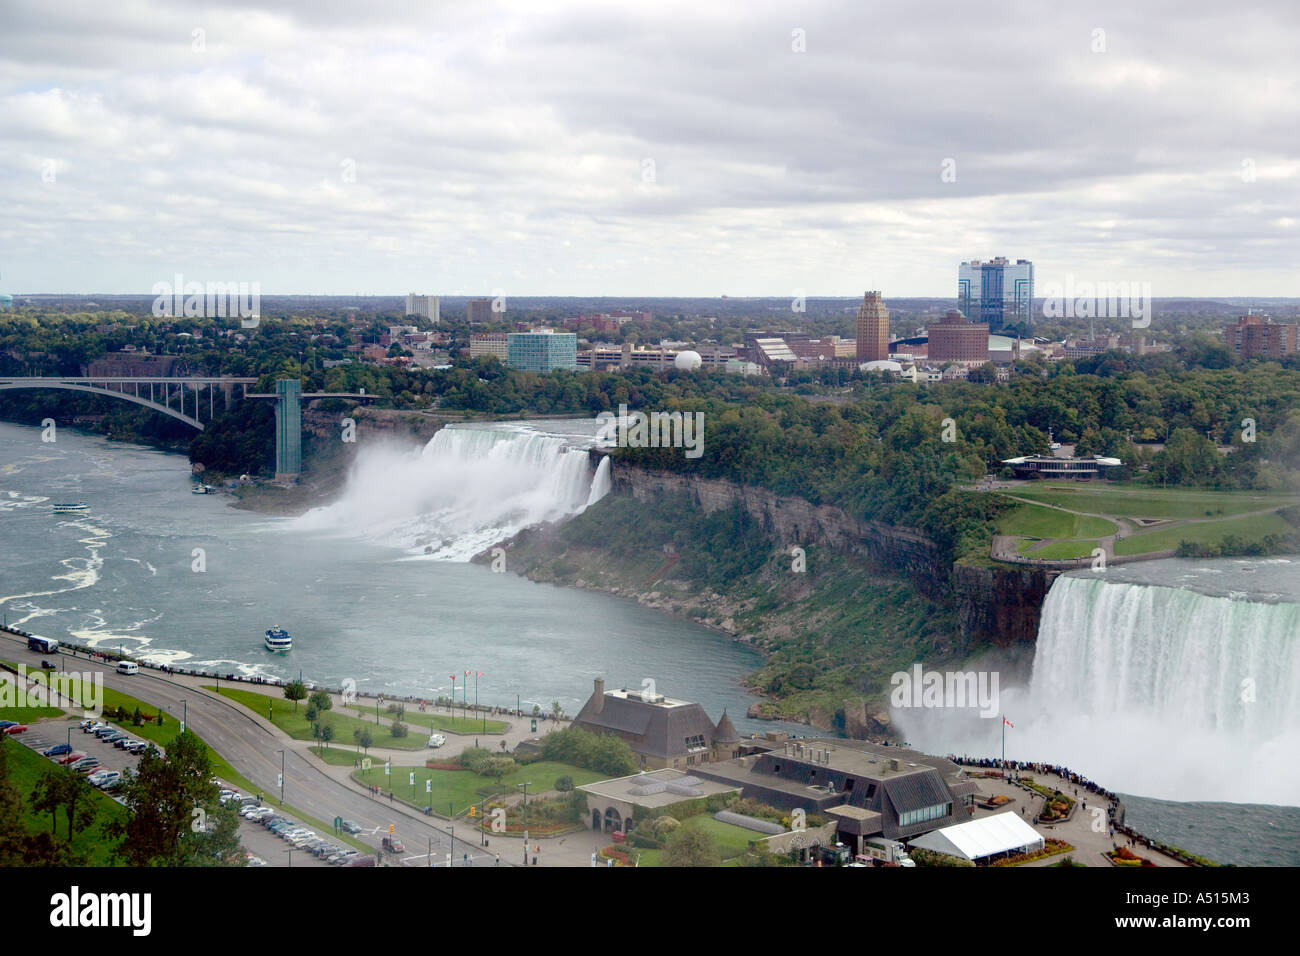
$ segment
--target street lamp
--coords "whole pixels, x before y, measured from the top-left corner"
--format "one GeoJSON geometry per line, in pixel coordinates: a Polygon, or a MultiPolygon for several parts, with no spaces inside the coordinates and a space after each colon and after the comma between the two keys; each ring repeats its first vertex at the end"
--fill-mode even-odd
{"type": "Polygon", "coordinates": [[[283,806],[284,798],[284,759],[285,750],[279,750],[278,752],[282,759],[282,767],[279,780],[280,788],[280,805],[283,806]]]}
{"type": "Polygon", "coordinates": [[[451,702],[449,708],[449,714],[452,714],[453,725],[454,727],[454,713],[455,691],[455,683],[457,679],[457,675],[451,673],[450,677],[453,683],[451,702]]]}
{"type": "MultiPolygon", "coordinates": [[[[484,676],[484,672],[476,672],[475,679],[475,706],[477,711],[479,707],[478,694],[478,678],[484,676]]],[[[485,714],[480,714],[482,721],[482,729],[483,733],[486,733],[486,721],[485,714]]]]}
{"type": "Polygon", "coordinates": [[[181,725],[181,732],[184,732],[187,724],[186,722],[187,714],[187,699],[180,699],[183,707],[183,715],[181,725]]]}
{"type": "Polygon", "coordinates": [[[471,672],[467,668],[464,672],[465,679],[463,687],[463,715],[467,718],[468,703],[467,699],[468,685],[468,678],[471,672]]]}
{"type": "Polygon", "coordinates": [[[522,788],[524,796],[524,835],[523,846],[524,866],[528,866],[528,838],[527,801],[527,788],[532,785],[532,781],[516,784],[516,788],[522,788]]]}

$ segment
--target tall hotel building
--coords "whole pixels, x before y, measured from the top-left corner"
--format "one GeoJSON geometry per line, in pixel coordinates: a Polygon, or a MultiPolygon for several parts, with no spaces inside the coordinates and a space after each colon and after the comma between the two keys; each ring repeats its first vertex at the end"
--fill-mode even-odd
{"type": "Polygon", "coordinates": [[[414,293],[408,293],[406,297],[405,315],[422,317],[428,319],[435,325],[439,324],[440,318],[440,298],[436,296],[419,295],[414,293]]]}
{"type": "Polygon", "coordinates": [[[468,324],[475,324],[485,323],[499,319],[504,319],[504,314],[500,315],[494,314],[492,308],[492,300],[488,298],[469,299],[466,306],[466,313],[468,324]]]}
{"type": "Polygon", "coordinates": [[[889,314],[879,291],[870,291],[865,293],[863,302],[858,313],[856,333],[856,358],[858,362],[889,360],[889,314]]]}
{"type": "Polygon", "coordinates": [[[944,319],[928,326],[928,358],[934,362],[952,361],[968,365],[985,363],[990,360],[989,345],[989,327],[983,323],[971,323],[957,310],[949,310],[944,319]]]}
{"type": "Polygon", "coordinates": [[[1021,259],[1012,264],[1005,257],[998,257],[985,262],[974,260],[960,264],[957,297],[959,310],[973,322],[986,324],[994,332],[1011,325],[1022,324],[1027,332],[1033,327],[1034,278],[1032,261],[1021,259]]]}

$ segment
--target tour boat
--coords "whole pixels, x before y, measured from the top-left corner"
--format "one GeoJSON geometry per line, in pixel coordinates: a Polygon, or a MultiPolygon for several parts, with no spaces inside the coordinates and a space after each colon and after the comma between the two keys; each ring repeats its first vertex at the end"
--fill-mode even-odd
{"type": "Polygon", "coordinates": [[[268,651],[277,652],[286,652],[292,649],[292,639],[288,632],[281,627],[275,626],[265,631],[265,646],[268,651]]]}
{"type": "Polygon", "coordinates": [[[197,485],[192,489],[192,493],[201,495],[212,494],[215,490],[213,486],[203,485],[197,485]]]}
{"type": "Polygon", "coordinates": [[[89,505],[85,503],[54,503],[52,509],[54,514],[84,513],[89,511],[89,505]]]}

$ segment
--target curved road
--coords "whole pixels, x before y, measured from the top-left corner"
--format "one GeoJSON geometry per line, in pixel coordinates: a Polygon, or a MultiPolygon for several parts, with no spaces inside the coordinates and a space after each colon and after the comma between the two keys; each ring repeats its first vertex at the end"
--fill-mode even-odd
{"type": "MultiPolygon", "coordinates": [[[[405,857],[421,856],[420,866],[425,863],[431,838],[435,862],[444,865],[449,848],[455,865],[461,865],[465,853],[483,866],[485,850],[477,842],[457,839],[451,844],[446,826],[440,829],[405,807],[378,800],[331,777],[314,762],[292,749],[293,742],[271,730],[241,707],[196,686],[144,668],[134,676],[118,675],[112,665],[93,662],[82,656],[60,655],[65,670],[102,673],[104,685],[162,708],[179,720],[183,712],[190,728],[262,792],[265,804],[276,807],[279,795],[278,780],[283,752],[285,802],[329,824],[337,816],[356,821],[368,832],[359,835],[374,846],[394,823],[397,837],[406,847],[405,857]]],[[[38,671],[42,655],[27,649],[25,639],[0,631],[4,656],[38,671]]],[[[492,855],[501,851],[503,864],[516,865],[515,855],[522,856],[522,846],[514,840],[487,848],[492,855]]]]}

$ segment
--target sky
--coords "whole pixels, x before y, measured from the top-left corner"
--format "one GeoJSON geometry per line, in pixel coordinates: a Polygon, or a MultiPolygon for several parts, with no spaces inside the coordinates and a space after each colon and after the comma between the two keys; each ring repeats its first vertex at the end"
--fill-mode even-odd
{"type": "Polygon", "coordinates": [[[683,2],[295,0],[283,3],[126,0],[0,0],[0,292],[150,293],[157,282],[258,282],[262,293],[733,296],[955,296],[958,263],[1001,255],[1034,260],[1039,295],[1050,282],[1148,282],[1154,296],[1300,295],[1294,269],[1300,248],[1300,86],[1295,51],[1300,5],[1293,2],[997,2],[683,2]]]}

